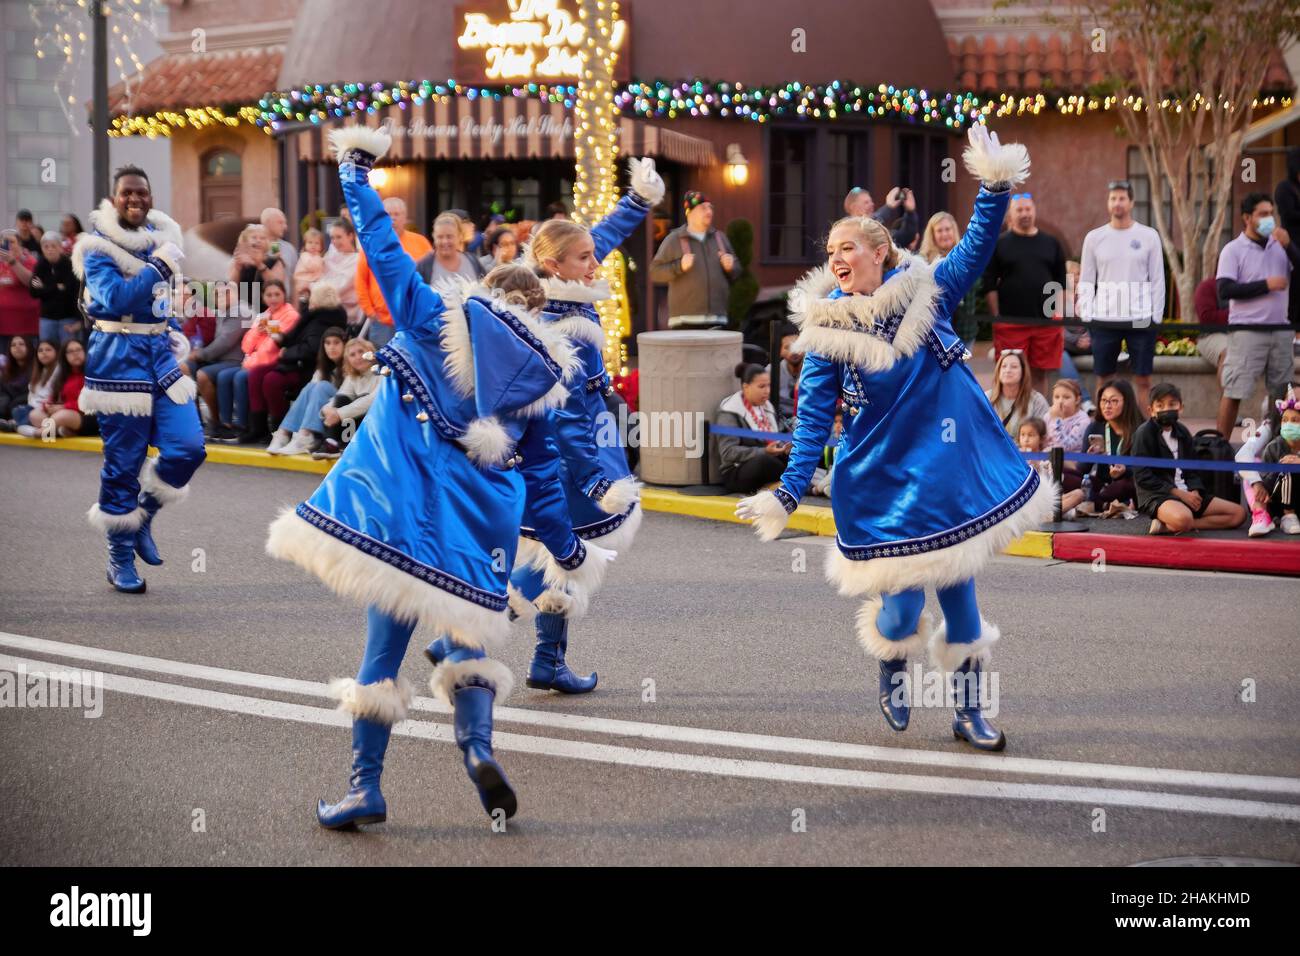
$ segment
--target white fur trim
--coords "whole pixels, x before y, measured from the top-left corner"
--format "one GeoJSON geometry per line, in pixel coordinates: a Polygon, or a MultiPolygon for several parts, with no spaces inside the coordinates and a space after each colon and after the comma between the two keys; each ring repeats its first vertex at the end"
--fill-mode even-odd
{"type": "Polygon", "coordinates": [[[1007,143],[992,151],[977,149],[970,145],[966,146],[963,152],[963,162],[967,170],[984,184],[1007,184],[1014,186],[1029,178],[1030,161],[1026,147],[1019,143],[1007,143]]]}
{"type": "Polygon", "coordinates": [[[735,514],[740,518],[751,521],[760,540],[767,542],[775,540],[785,529],[789,520],[789,516],[781,502],[771,490],[743,499],[738,503],[735,514]],[[748,509],[749,514],[742,514],[742,508],[748,509]]]}
{"type": "Polygon", "coordinates": [[[194,401],[197,395],[197,388],[195,380],[183,375],[164,390],[166,395],[174,404],[183,405],[194,401]]]}
{"type": "Polygon", "coordinates": [[[930,641],[931,656],[935,666],[945,674],[949,674],[955,671],[967,661],[973,659],[982,667],[988,666],[991,655],[991,647],[1000,639],[1000,629],[981,617],[981,633],[979,638],[971,643],[949,643],[946,639],[946,622],[942,621],[934,631],[930,641]]]}
{"type": "Polygon", "coordinates": [[[391,725],[406,719],[408,708],[413,697],[413,688],[407,680],[399,676],[396,681],[389,679],[370,684],[360,684],[351,678],[334,679],[330,682],[327,689],[328,695],[340,701],[337,709],[354,717],[367,719],[384,724],[391,725]]]}
{"type": "MultiPolygon", "coordinates": [[[[538,610],[546,613],[561,614],[571,618],[585,616],[591,594],[582,592],[571,594],[559,586],[546,589],[533,602],[538,610]]],[[[643,519],[643,509],[638,505],[631,509],[622,523],[611,532],[584,540],[584,544],[614,551],[624,556],[630,548],[643,519]]],[[[544,571],[548,562],[553,560],[546,548],[536,539],[520,537],[514,567],[529,567],[544,571]]]]}
{"type": "Polygon", "coordinates": [[[900,264],[902,268],[870,295],[853,295],[831,299],[826,297],[838,284],[827,266],[818,267],[801,279],[791,297],[792,320],[801,330],[793,348],[805,352],[815,352],[833,360],[850,362],[869,371],[887,370],[901,357],[909,357],[923,346],[934,322],[934,307],[941,293],[933,274],[933,267],[918,256],[905,254],[900,264]],[[857,329],[899,314],[903,316],[892,343],[857,329]]]}
{"type": "Polygon", "coordinates": [[[581,314],[571,314],[563,318],[546,324],[547,326],[570,339],[591,344],[602,349],[606,343],[606,332],[600,324],[581,314]]]}
{"type": "Polygon", "coordinates": [[[502,662],[489,658],[450,663],[440,663],[430,675],[429,686],[435,698],[454,707],[454,693],[457,685],[463,686],[467,677],[477,676],[494,685],[495,703],[503,702],[513,690],[514,678],[509,669],[502,662]]]}
{"type": "Polygon", "coordinates": [[[1042,480],[1038,489],[1025,505],[998,524],[956,545],[923,554],[900,557],[882,557],[864,561],[849,560],[837,547],[829,549],[825,573],[842,595],[894,593],[923,586],[943,587],[966,580],[975,575],[991,557],[1025,532],[1036,528],[1051,517],[1054,505],[1054,490],[1050,481],[1042,480]]]}
{"type": "Polygon", "coordinates": [[[146,392],[126,392],[104,391],[84,386],[78,397],[78,406],[83,415],[122,414],[133,416],[150,416],[153,410],[153,395],[146,392]]]}
{"type": "Polygon", "coordinates": [[[445,309],[439,334],[441,347],[445,353],[443,367],[456,391],[463,397],[473,396],[474,390],[474,357],[468,329],[468,322],[460,304],[444,296],[445,309]]]}
{"type": "Polygon", "coordinates": [[[150,457],[145,459],[139,474],[139,483],[142,492],[150,493],[162,504],[167,505],[181,502],[188,496],[190,489],[190,484],[178,488],[164,482],[157,475],[157,459],[150,457]]]}
{"type": "Polygon", "coordinates": [[[480,466],[486,467],[502,464],[513,450],[513,444],[508,433],[495,417],[489,417],[476,419],[470,423],[463,437],[458,440],[470,459],[480,466]]]}
{"type": "Polygon", "coordinates": [[[930,617],[924,613],[920,615],[916,632],[902,639],[891,639],[881,634],[878,628],[878,617],[883,605],[883,599],[878,594],[864,602],[857,615],[857,633],[860,644],[869,655],[879,660],[891,661],[923,656],[931,629],[930,617]]]}
{"type": "Polygon", "coordinates": [[[586,609],[586,602],[576,603],[572,596],[561,590],[554,588],[548,588],[541,593],[536,600],[534,607],[536,612],[546,613],[571,617],[582,616],[586,609]]]}
{"type": "Polygon", "coordinates": [[[573,572],[563,568],[549,551],[538,541],[521,537],[516,558],[516,566],[525,565],[543,572],[543,579],[549,590],[542,593],[536,600],[539,609],[551,613],[562,613],[571,618],[584,616],[588,607],[590,598],[598,589],[612,561],[608,557],[614,550],[584,539],[586,558],[573,572]]]}
{"type": "Polygon", "coordinates": [[[337,594],[363,606],[374,605],[386,613],[405,620],[417,620],[435,632],[448,634],[455,643],[473,648],[501,646],[509,634],[509,623],[506,613],[493,611],[429,584],[349,545],[303,520],[291,509],[285,509],[270,525],[266,548],[270,556],[295,563],[316,577],[337,594]]]}
{"type": "Polygon", "coordinates": [[[541,341],[549,356],[562,370],[561,380],[567,382],[582,371],[583,367],[582,357],[578,349],[570,342],[567,334],[557,327],[560,323],[548,323],[529,314],[516,311],[526,327],[541,341]]]}
{"type": "Polygon", "coordinates": [[[641,483],[630,475],[611,483],[609,490],[597,501],[598,507],[607,514],[614,515],[625,513],[634,504],[639,503],[640,499],[641,483]]]}
{"type": "Polygon", "coordinates": [[[613,530],[605,534],[584,539],[586,541],[607,549],[613,550],[624,556],[630,548],[643,519],[644,512],[638,501],[637,506],[631,509],[622,523],[613,530]]]}
{"type": "Polygon", "coordinates": [[[537,614],[539,607],[531,601],[511,583],[507,591],[509,605],[520,620],[531,621],[537,614]]]}
{"type": "Polygon", "coordinates": [[[583,561],[573,570],[564,569],[548,552],[548,559],[543,569],[543,580],[549,586],[565,588],[570,594],[577,592],[588,597],[598,589],[612,563],[614,552],[592,542],[584,542],[586,553],[583,561]]]}
{"type": "Polygon", "coordinates": [[[542,277],[541,282],[548,299],[553,301],[568,302],[597,303],[611,297],[612,292],[606,279],[598,279],[590,285],[576,280],[563,280],[553,277],[542,277]]]}
{"type": "Polygon", "coordinates": [[[527,405],[515,410],[513,414],[527,418],[538,418],[544,416],[549,409],[563,407],[567,402],[570,395],[568,388],[563,382],[559,382],[541,398],[527,405]]]}
{"type": "Polygon", "coordinates": [[[138,508],[124,515],[111,514],[102,510],[99,504],[95,503],[87,512],[87,517],[90,524],[101,531],[106,533],[115,531],[136,530],[141,526],[146,515],[144,508],[138,508]]]}
{"type": "Polygon", "coordinates": [[[89,252],[99,252],[111,256],[125,275],[132,276],[140,272],[147,264],[129,251],[144,252],[170,241],[183,249],[184,238],[180,226],[167,215],[157,210],[151,210],[145,219],[153,229],[126,229],[120,225],[117,212],[110,199],[105,198],[88,217],[91,228],[101,234],[82,233],[78,236],[72,254],[72,266],[76,275],[84,280],[84,259],[89,252]]]}
{"type": "Polygon", "coordinates": [[[662,201],[666,188],[662,178],[656,170],[654,160],[650,158],[640,158],[631,157],[628,161],[631,188],[652,208],[662,201]]]}
{"type": "Polygon", "coordinates": [[[178,363],[184,361],[189,355],[192,349],[189,339],[182,332],[172,329],[168,334],[171,350],[178,363]]]}
{"type": "Polygon", "coordinates": [[[374,155],[377,159],[383,157],[391,146],[391,136],[386,130],[358,125],[354,125],[332,130],[329,134],[329,143],[336,160],[348,149],[357,148],[374,155]]]}

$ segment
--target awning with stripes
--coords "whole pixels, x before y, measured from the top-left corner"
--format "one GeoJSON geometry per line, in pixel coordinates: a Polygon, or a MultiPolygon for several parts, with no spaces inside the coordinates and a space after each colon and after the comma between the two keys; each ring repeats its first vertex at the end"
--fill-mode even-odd
{"type": "MultiPolygon", "coordinates": [[[[453,97],[442,102],[430,101],[405,109],[391,105],[368,119],[368,125],[386,125],[393,135],[393,145],[387,157],[396,162],[457,159],[509,160],[514,159],[573,159],[574,123],[572,112],[561,103],[551,103],[528,97],[497,99],[453,97]]],[[[623,155],[652,156],[694,166],[710,166],[718,161],[711,141],[653,125],[643,120],[623,117],[618,122],[619,148],[623,155]]],[[[297,158],[310,163],[327,160],[326,132],[332,124],[322,124],[288,131],[282,135],[296,139],[297,158]]]]}

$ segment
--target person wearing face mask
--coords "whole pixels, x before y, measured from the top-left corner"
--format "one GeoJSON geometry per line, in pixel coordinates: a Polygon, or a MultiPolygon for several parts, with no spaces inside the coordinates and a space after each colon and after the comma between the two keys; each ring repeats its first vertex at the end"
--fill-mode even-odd
{"type": "MultiPolygon", "coordinates": [[[[1276,523],[1287,535],[1300,535],[1300,520],[1297,516],[1297,509],[1300,505],[1300,475],[1293,473],[1263,472],[1253,476],[1256,480],[1250,483],[1253,505],[1266,513],[1267,524],[1257,530],[1253,524],[1250,533],[1253,537],[1270,532],[1276,523]]],[[[1265,446],[1261,459],[1263,463],[1300,464],[1300,400],[1293,390],[1285,398],[1275,403],[1280,419],[1277,436],[1265,446]]]]}
{"type": "MultiPolygon", "coordinates": [[[[1139,511],[1151,518],[1150,534],[1179,533],[1195,529],[1234,529],[1246,520],[1247,513],[1240,504],[1215,497],[1209,493],[1200,472],[1142,466],[1133,468],[1139,511]]],[[[1179,420],[1182,403],[1180,390],[1172,383],[1162,382],[1151,389],[1150,418],[1137,429],[1132,443],[1132,456],[1140,457],[1191,460],[1196,458],[1194,440],[1189,430],[1179,420]]]]}
{"type": "Polygon", "coordinates": [[[1292,269],[1300,265],[1300,251],[1283,228],[1277,227],[1273,204],[1265,193],[1251,193],[1241,204],[1243,231],[1225,246],[1220,255],[1216,277],[1218,298],[1229,303],[1229,340],[1222,370],[1223,391],[1217,421],[1218,431],[1227,438],[1235,425],[1241,400],[1249,398],[1262,377],[1271,396],[1279,395],[1292,376],[1294,367],[1293,342],[1295,334],[1288,321],[1288,289],[1292,269]],[[1277,326],[1277,330],[1232,330],[1232,326],[1245,324],[1277,326]]]}
{"type": "Polygon", "coordinates": [[[863,216],[840,219],[827,239],[828,264],[801,280],[790,297],[804,358],[799,389],[800,403],[790,460],[777,488],[741,500],[735,514],[754,523],[761,540],[775,540],[804,496],[830,436],[837,402],[842,399],[846,410],[837,449],[831,499],[837,531],[836,547],[828,549],[827,575],[843,593],[867,598],[857,617],[858,641],[879,664],[879,706],[891,730],[905,731],[911,717],[905,678],[908,660],[923,654],[927,642],[939,668],[952,680],[955,708],[952,735],[983,751],[1003,750],[1007,737],[987,719],[982,678],[1000,630],[980,615],[973,578],[995,552],[1051,515],[1056,490],[1028,465],[965,362],[970,353],[951,325],[951,315],[988,265],[1013,187],[1029,176],[1029,158],[1022,144],[1002,144],[984,125],[970,129],[964,164],[981,182],[971,222],[958,244],[934,265],[898,250],[881,224],[863,216]],[[944,621],[932,631],[923,613],[927,587],[935,587],[944,621]]]}

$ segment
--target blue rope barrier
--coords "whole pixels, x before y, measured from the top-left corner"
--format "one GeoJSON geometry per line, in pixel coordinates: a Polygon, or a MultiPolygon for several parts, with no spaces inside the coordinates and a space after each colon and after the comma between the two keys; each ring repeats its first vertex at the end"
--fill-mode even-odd
{"type": "MultiPolygon", "coordinates": [[[[1300,474],[1300,465],[1275,463],[1171,459],[1128,456],[1109,456],[1067,452],[1064,460],[1084,463],[1117,464],[1134,467],[1144,467],[1168,470],[1179,468],[1190,471],[1222,471],[1235,472],[1244,471],[1300,474]]],[[[725,426],[709,425],[710,433],[766,441],[792,441],[794,436],[788,433],[762,432],[725,426]]],[[[1047,460],[1049,452],[1021,452],[1026,459],[1036,461],[1047,460]]]]}

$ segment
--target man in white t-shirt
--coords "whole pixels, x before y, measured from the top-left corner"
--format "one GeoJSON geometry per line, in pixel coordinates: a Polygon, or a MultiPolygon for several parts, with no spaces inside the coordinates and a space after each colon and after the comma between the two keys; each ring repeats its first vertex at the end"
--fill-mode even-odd
{"type": "Polygon", "coordinates": [[[1081,262],[1078,305],[1082,318],[1091,321],[1090,336],[1098,391],[1115,376],[1122,345],[1127,344],[1139,406],[1145,407],[1148,403],[1156,339],[1155,325],[1162,321],[1165,304],[1163,252],[1160,236],[1155,230],[1132,219],[1133,195],[1131,183],[1123,179],[1108,183],[1108,223],[1089,232],[1084,240],[1081,262]],[[1122,327],[1107,326],[1111,322],[1122,327]]]}

